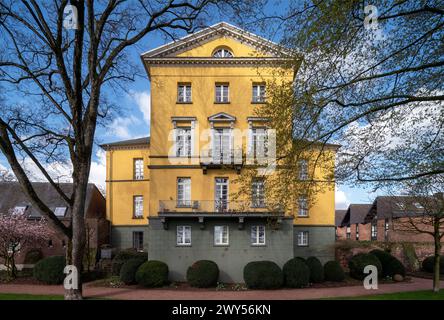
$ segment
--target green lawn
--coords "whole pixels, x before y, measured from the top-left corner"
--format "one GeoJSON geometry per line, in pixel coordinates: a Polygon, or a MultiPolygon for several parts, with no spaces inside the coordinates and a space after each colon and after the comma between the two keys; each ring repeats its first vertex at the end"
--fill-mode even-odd
{"type": "Polygon", "coordinates": [[[356,297],[332,298],[329,299],[336,300],[444,300],[444,291],[442,288],[439,293],[434,293],[430,290],[417,291],[409,292],[403,292],[384,294],[380,294],[364,296],[356,297]]]}
{"type": "Polygon", "coordinates": [[[0,293],[0,300],[62,300],[64,299],[63,295],[38,295],[26,294],[4,293],[0,293]]]}

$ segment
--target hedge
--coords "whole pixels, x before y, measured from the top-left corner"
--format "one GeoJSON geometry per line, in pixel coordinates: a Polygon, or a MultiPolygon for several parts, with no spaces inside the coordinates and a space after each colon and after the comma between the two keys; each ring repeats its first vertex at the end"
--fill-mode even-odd
{"type": "Polygon", "coordinates": [[[34,278],[38,280],[47,284],[61,284],[65,277],[64,272],[64,268],[66,264],[64,256],[52,256],[43,259],[37,262],[34,267],[33,274],[34,278]]]}
{"type": "Polygon", "coordinates": [[[356,279],[362,280],[365,276],[369,275],[364,273],[364,268],[368,265],[374,265],[377,269],[379,278],[382,274],[382,267],[381,263],[378,258],[374,255],[365,253],[359,253],[351,258],[349,262],[350,276],[356,279]]]}
{"type": "Polygon", "coordinates": [[[136,283],[135,276],[138,269],[145,261],[146,260],[138,258],[134,258],[126,261],[122,266],[120,270],[120,280],[124,283],[128,285],[136,283]]]}
{"type": "Polygon", "coordinates": [[[194,263],[188,268],[186,276],[187,280],[191,286],[203,288],[216,286],[219,276],[219,269],[216,263],[212,261],[208,260],[199,260],[194,263]]]}
{"type": "Polygon", "coordinates": [[[168,281],[168,272],[169,274],[168,266],[164,262],[153,260],[142,263],[138,269],[136,273],[136,277],[135,278],[137,283],[143,286],[148,287],[159,287],[165,285],[168,281]]]}
{"type": "Polygon", "coordinates": [[[310,282],[315,283],[319,283],[323,282],[324,278],[324,270],[322,264],[318,258],[314,257],[309,257],[305,262],[310,270],[310,282]]]}
{"type": "Polygon", "coordinates": [[[295,288],[299,288],[308,286],[310,278],[310,270],[306,263],[302,260],[297,257],[295,257],[286,262],[283,267],[284,281],[286,287],[295,288]]]}
{"type": "Polygon", "coordinates": [[[257,289],[273,289],[280,288],[283,283],[283,275],[282,271],[279,266],[275,263],[271,261],[254,261],[247,264],[244,268],[243,272],[244,280],[248,288],[257,289]]]}
{"type": "Polygon", "coordinates": [[[121,251],[113,258],[112,263],[112,275],[119,276],[120,276],[120,271],[124,263],[131,259],[139,258],[140,259],[146,261],[148,260],[148,256],[146,252],[139,252],[134,249],[126,249],[121,251]]]}
{"type": "Polygon", "coordinates": [[[24,259],[24,264],[35,264],[42,259],[43,259],[43,255],[41,250],[39,249],[33,248],[35,249],[29,249],[31,250],[27,251],[24,259]]]}
{"type": "Polygon", "coordinates": [[[324,266],[324,277],[326,281],[329,281],[340,282],[345,280],[345,275],[344,271],[339,263],[339,262],[332,260],[333,261],[328,261],[324,266]]]}
{"type": "Polygon", "coordinates": [[[404,265],[395,257],[386,251],[375,249],[369,253],[374,255],[378,258],[381,263],[382,267],[382,277],[394,277],[394,275],[398,274],[405,278],[405,276],[406,271],[404,265]]]}
{"type": "MultiPolygon", "coordinates": [[[[435,258],[434,256],[430,256],[426,258],[425,258],[423,262],[422,263],[422,269],[427,272],[433,273],[434,271],[434,264],[435,258]]],[[[444,255],[441,255],[440,258],[440,273],[443,274],[444,274],[444,255]]]]}

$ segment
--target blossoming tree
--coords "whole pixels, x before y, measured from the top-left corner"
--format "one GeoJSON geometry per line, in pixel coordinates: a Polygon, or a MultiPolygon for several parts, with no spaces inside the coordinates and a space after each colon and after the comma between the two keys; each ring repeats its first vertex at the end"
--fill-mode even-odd
{"type": "Polygon", "coordinates": [[[24,214],[11,214],[0,214],[0,257],[4,262],[9,277],[14,278],[17,276],[17,268],[15,262],[16,255],[23,248],[31,246],[34,248],[43,244],[50,235],[51,232],[44,219],[38,220],[29,220],[24,214]]]}

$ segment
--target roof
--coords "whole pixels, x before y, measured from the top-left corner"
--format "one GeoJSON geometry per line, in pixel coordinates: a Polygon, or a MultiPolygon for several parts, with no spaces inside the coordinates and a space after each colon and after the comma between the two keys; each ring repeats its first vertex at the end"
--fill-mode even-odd
{"type": "Polygon", "coordinates": [[[350,204],[347,210],[342,223],[344,225],[358,224],[367,223],[366,218],[369,211],[372,206],[372,204],[350,204]]]}
{"type": "Polygon", "coordinates": [[[343,220],[347,211],[348,210],[335,210],[335,226],[342,226],[343,222],[343,220]]]}
{"type": "Polygon", "coordinates": [[[370,221],[376,217],[377,219],[396,218],[414,216],[419,216],[424,214],[424,208],[422,208],[425,198],[421,199],[417,197],[407,196],[378,196],[374,201],[367,217],[366,218],[367,221],[370,221]]]}
{"type": "MultiPolygon", "coordinates": [[[[27,196],[23,192],[19,182],[0,182],[0,214],[7,214],[16,207],[24,207],[26,208],[24,213],[31,218],[40,218],[41,215],[37,208],[33,207],[27,196]]],[[[61,197],[49,182],[32,182],[32,185],[37,194],[51,210],[55,211],[56,207],[68,207],[65,201],[61,197]]],[[[100,192],[94,184],[89,183],[87,187],[87,194],[85,206],[86,211],[92,199],[93,193],[97,192],[105,202],[105,199],[101,196],[100,192]]],[[[58,183],[59,186],[69,197],[72,192],[73,183],[58,183]]],[[[71,213],[69,208],[67,208],[63,217],[59,218],[69,218],[71,213]]]]}
{"type": "Polygon", "coordinates": [[[226,36],[240,40],[244,43],[248,44],[264,52],[270,53],[276,56],[292,56],[296,53],[276,43],[235,26],[226,22],[220,22],[189,35],[183,37],[177,40],[158,47],[141,54],[142,58],[155,58],[174,57],[179,53],[187,50],[191,47],[205,43],[222,36],[226,36]]]}
{"type": "Polygon", "coordinates": [[[106,149],[116,147],[129,147],[134,146],[149,145],[150,143],[150,137],[148,136],[149,137],[144,137],[133,139],[119,141],[108,143],[106,143],[99,146],[103,148],[104,149],[106,149]]]}

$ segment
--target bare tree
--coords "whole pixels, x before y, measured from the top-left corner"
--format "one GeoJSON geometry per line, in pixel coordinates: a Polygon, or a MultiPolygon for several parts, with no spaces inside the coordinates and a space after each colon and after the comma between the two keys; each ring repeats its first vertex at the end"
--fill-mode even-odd
{"type": "MultiPolygon", "coordinates": [[[[162,32],[169,37],[175,37],[177,32],[190,32],[202,26],[211,8],[247,13],[253,8],[248,2],[236,1],[195,0],[185,1],[135,1],[113,0],[107,1],[81,0],[43,1],[28,0],[14,1],[0,1],[0,79],[8,98],[0,102],[0,149],[7,160],[16,178],[33,206],[39,210],[53,228],[69,238],[67,262],[78,268],[81,274],[86,238],[83,214],[92,153],[98,120],[106,118],[113,105],[105,95],[106,89],[122,90],[124,82],[133,80],[137,73],[137,65],[128,52],[128,48],[135,45],[145,37],[157,31],[162,32]],[[72,212],[72,222],[69,227],[62,224],[44,201],[36,194],[22,158],[30,160],[66,203],[72,212]],[[59,186],[57,181],[47,169],[47,163],[66,162],[72,166],[73,193],[67,195],[59,186]]],[[[82,295],[81,282],[78,290],[66,290],[65,299],[80,299],[82,295]]]]}
{"type": "Polygon", "coordinates": [[[441,242],[444,235],[444,175],[438,175],[431,178],[426,178],[418,180],[406,182],[404,192],[406,196],[401,202],[394,204],[398,206],[393,212],[396,223],[393,223],[393,230],[405,233],[429,235],[433,239],[434,247],[434,265],[433,292],[439,292],[440,286],[440,263],[442,245],[441,242]]]}

